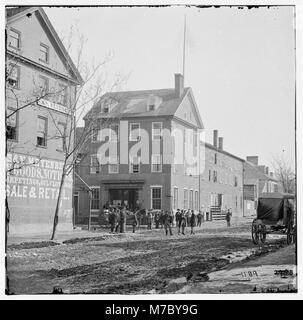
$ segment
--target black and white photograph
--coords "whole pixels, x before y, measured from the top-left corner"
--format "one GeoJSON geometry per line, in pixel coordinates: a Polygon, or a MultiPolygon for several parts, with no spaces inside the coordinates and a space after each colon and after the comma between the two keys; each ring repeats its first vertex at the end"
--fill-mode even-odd
{"type": "MultiPolygon", "coordinates": [[[[302,89],[298,84],[299,73],[298,38],[302,33],[302,7],[296,3],[255,5],[226,3],[199,4],[149,3],[140,4],[68,3],[58,5],[42,1],[39,6],[7,3],[3,7],[3,62],[2,129],[2,186],[3,280],[5,284],[2,294],[8,299],[15,296],[36,298],[46,295],[58,298],[92,296],[102,298],[110,295],[129,298],[180,297],[194,294],[196,299],[241,296],[269,299],[277,293],[295,298],[300,294],[298,282],[302,268],[299,257],[300,223],[298,188],[298,177],[301,135],[302,89]]],[[[104,315],[123,314],[123,310],[108,307],[104,315]]],[[[127,310],[135,317],[139,311],[135,308],[127,310]]],[[[160,310],[150,310],[154,315],[160,310]]]]}

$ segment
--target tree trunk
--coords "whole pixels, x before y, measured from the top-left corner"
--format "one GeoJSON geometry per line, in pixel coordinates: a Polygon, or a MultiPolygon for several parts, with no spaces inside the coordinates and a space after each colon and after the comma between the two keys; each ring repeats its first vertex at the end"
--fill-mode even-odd
{"type": "Polygon", "coordinates": [[[55,212],[53,224],[53,228],[52,235],[50,240],[54,240],[56,231],[56,228],[58,223],[58,219],[59,209],[61,198],[63,187],[64,182],[65,178],[65,165],[63,168],[60,185],[59,190],[59,192],[57,200],[55,212]]]}

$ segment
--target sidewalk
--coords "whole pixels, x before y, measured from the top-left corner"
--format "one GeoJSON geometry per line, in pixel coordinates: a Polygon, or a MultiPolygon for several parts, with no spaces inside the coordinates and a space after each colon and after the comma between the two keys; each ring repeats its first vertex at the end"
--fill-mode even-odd
{"type": "MultiPolygon", "coordinates": [[[[73,230],[64,232],[60,231],[56,232],[56,236],[53,242],[57,243],[61,243],[68,240],[78,239],[82,239],[106,236],[114,236],[109,231],[109,229],[102,228],[95,230],[87,231],[89,230],[81,230],[79,227],[73,230]]],[[[20,244],[29,243],[50,242],[51,233],[45,233],[41,234],[34,234],[12,235],[8,235],[7,242],[8,246],[12,245],[16,245],[20,244]]],[[[208,230],[222,228],[226,227],[226,220],[217,220],[215,221],[205,221],[202,225],[202,229],[206,229],[208,230]]],[[[246,218],[236,218],[230,222],[232,227],[237,226],[248,223],[254,219],[250,217],[246,218]]],[[[146,226],[144,226],[136,230],[136,234],[132,235],[140,234],[148,232],[146,226]]],[[[127,226],[126,234],[131,232],[131,226],[127,226]]],[[[118,235],[122,236],[123,234],[118,234],[118,235]]],[[[113,234],[116,236],[117,234],[113,234]]]]}

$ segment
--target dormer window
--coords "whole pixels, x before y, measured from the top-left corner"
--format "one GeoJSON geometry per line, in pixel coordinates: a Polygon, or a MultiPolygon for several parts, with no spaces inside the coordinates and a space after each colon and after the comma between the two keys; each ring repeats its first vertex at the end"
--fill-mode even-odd
{"type": "Polygon", "coordinates": [[[150,105],[149,106],[149,111],[154,111],[155,110],[155,106],[156,105],[152,104],[150,105]]]}
{"type": "Polygon", "coordinates": [[[109,113],[109,107],[108,106],[104,106],[103,109],[103,113],[109,113]]]}

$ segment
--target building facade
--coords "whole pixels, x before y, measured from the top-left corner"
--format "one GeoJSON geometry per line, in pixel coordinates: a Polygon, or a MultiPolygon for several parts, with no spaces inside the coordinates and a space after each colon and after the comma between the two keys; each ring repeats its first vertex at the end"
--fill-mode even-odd
{"type": "MultiPolygon", "coordinates": [[[[7,218],[9,234],[51,232],[64,158],[63,133],[69,135],[67,124],[73,116],[70,108],[75,102],[76,87],[82,80],[80,75],[45,13],[41,7],[6,8],[6,98],[7,176],[7,200],[9,211],[7,218]]],[[[72,190],[73,180],[71,175],[66,178],[60,205],[58,229],[72,229],[72,190]]]]}
{"type": "Polygon", "coordinates": [[[193,165],[186,161],[186,151],[189,147],[198,159],[198,134],[204,128],[192,92],[191,88],[184,88],[182,75],[175,74],[175,88],[167,89],[111,93],[104,95],[88,114],[84,117],[86,127],[89,123],[91,114],[98,118],[98,124],[89,144],[88,149],[77,170],[81,179],[76,178],[74,198],[79,224],[88,218],[89,211],[88,186],[92,189],[91,214],[99,214],[105,205],[127,205],[130,209],[141,208],[170,210],[180,208],[199,210],[199,177],[197,171],[198,161],[193,165]],[[103,152],[102,147],[113,144],[117,150],[117,164],[102,164],[102,154],[109,157],[109,151],[103,152]],[[174,153],[178,153],[178,161],[175,165],[171,159],[177,157],[174,153]],[[102,136],[105,129],[111,129],[108,135],[102,136]],[[176,137],[172,137],[171,131],[177,132],[176,137]]]}
{"type": "Polygon", "coordinates": [[[205,157],[201,162],[204,169],[200,178],[200,192],[201,210],[205,212],[209,217],[209,219],[221,219],[225,218],[224,213],[227,209],[231,209],[234,218],[243,217],[243,188],[244,160],[230,153],[226,152],[223,148],[223,137],[218,137],[218,130],[214,130],[213,137],[213,144],[205,143],[203,145],[205,149],[205,157]]]}
{"type": "Polygon", "coordinates": [[[259,165],[258,160],[258,156],[247,156],[246,161],[244,165],[245,170],[244,179],[244,212],[245,216],[256,215],[257,203],[258,198],[261,193],[267,193],[280,192],[282,191],[277,180],[274,177],[272,172],[269,172],[269,168],[263,165],[259,165]]]}

